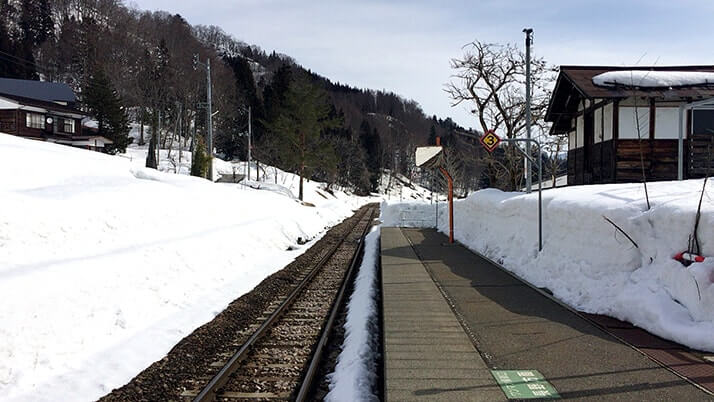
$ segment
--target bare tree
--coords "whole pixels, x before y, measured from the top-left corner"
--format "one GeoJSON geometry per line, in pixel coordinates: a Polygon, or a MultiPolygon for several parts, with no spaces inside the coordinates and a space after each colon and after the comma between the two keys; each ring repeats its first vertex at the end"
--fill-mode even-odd
{"type": "MultiPolygon", "coordinates": [[[[445,89],[452,99],[452,107],[464,102],[473,103],[474,107],[472,111],[476,116],[483,132],[492,130],[503,137],[511,139],[520,137],[525,133],[526,123],[525,79],[525,55],[513,44],[500,45],[474,41],[464,47],[464,57],[451,59],[451,66],[455,73],[445,89]]],[[[508,190],[520,189],[523,176],[523,157],[517,147],[508,145],[503,152],[485,157],[492,186],[496,186],[508,190]]],[[[543,118],[547,107],[550,91],[547,86],[555,78],[542,58],[535,58],[531,61],[532,87],[532,126],[534,130],[545,129],[543,118]]]]}
{"type": "Polygon", "coordinates": [[[561,153],[566,150],[568,142],[567,136],[548,136],[543,145],[543,148],[547,155],[547,162],[543,164],[544,172],[544,179],[549,176],[552,181],[552,187],[555,188],[557,176],[561,169],[563,161],[560,157],[561,153]]]}

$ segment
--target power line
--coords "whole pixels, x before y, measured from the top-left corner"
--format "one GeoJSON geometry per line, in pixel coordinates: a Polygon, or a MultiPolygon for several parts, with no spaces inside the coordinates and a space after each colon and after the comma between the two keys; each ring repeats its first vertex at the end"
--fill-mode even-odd
{"type": "Polygon", "coordinates": [[[13,54],[5,52],[0,49],[0,58],[3,58],[9,61],[22,66],[22,63],[29,65],[23,67],[27,68],[28,66],[33,67],[37,70],[45,70],[42,72],[56,72],[56,67],[52,68],[45,66],[39,64],[35,61],[28,60],[17,56],[13,54]],[[9,60],[7,57],[13,58],[9,60]],[[5,54],[5,57],[1,56],[5,54]]]}

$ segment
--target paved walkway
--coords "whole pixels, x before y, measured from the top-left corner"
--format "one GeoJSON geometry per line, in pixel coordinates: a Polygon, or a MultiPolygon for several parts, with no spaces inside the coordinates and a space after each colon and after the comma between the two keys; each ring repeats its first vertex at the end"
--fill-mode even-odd
{"type": "Polygon", "coordinates": [[[385,360],[385,398],[387,402],[432,400],[455,401],[492,401],[505,400],[504,394],[497,385],[490,372],[443,297],[399,228],[382,228],[381,236],[385,360]]]}
{"type": "MultiPolygon", "coordinates": [[[[436,394],[435,390],[458,390],[461,400],[495,399],[504,397],[504,393],[493,395],[493,380],[489,381],[485,368],[508,370],[539,370],[564,399],[617,400],[682,400],[689,401],[714,400],[711,396],[601,330],[596,326],[505,272],[496,266],[459,245],[446,245],[447,238],[431,229],[382,228],[382,261],[384,296],[386,391],[388,400],[403,399],[415,400],[412,395],[429,395],[428,399],[455,400],[446,394],[436,394]],[[459,331],[453,317],[444,310],[445,303],[439,303],[428,273],[438,282],[471,334],[471,344],[476,344],[485,364],[472,351],[464,351],[462,356],[472,356],[481,369],[474,369],[473,384],[465,387],[456,379],[450,387],[430,378],[453,377],[443,371],[436,371],[433,377],[426,375],[434,360],[448,368],[452,358],[461,354],[447,351],[446,339],[459,338],[458,348],[463,348],[463,332],[459,331]],[[424,336],[437,343],[421,349],[408,341],[424,336]],[[407,380],[406,364],[421,375],[422,380],[407,380]],[[438,330],[451,331],[447,338],[438,330]],[[429,337],[422,331],[432,331],[429,337]]],[[[468,372],[456,371],[455,376],[466,376],[468,372]]]]}

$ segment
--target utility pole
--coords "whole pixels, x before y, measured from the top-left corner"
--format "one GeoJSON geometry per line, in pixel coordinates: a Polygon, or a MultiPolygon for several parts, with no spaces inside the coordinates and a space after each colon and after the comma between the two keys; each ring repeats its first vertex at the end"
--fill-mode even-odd
{"type": "Polygon", "coordinates": [[[212,105],[211,82],[211,75],[210,58],[207,58],[206,68],[207,72],[207,106],[208,144],[208,152],[209,160],[208,179],[213,181],[213,160],[212,162],[213,154],[213,143],[212,120],[212,105]]]}
{"type": "Polygon", "coordinates": [[[205,68],[207,73],[207,144],[209,161],[208,178],[209,180],[213,181],[213,143],[212,120],[212,110],[211,79],[211,73],[210,58],[207,58],[207,62],[205,64],[199,61],[197,53],[194,56],[194,69],[200,66],[205,68]]]}
{"type": "MultiPolygon", "coordinates": [[[[522,30],[526,35],[525,41],[526,51],[526,115],[527,147],[527,155],[531,155],[530,145],[531,135],[531,82],[530,59],[530,49],[532,42],[532,37],[533,29],[529,28],[526,28],[522,30]]],[[[527,194],[532,192],[532,170],[531,161],[526,157],[524,161],[525,163],[526,187],[527,194]]],[[[538,155],[540,161],[540,155],[538,155]]]]}
{"type": "Polygon", "coordinates": [[[161,120],[161,110],[159,110],[158,113],[158,128],[156,138],[156,154],[157,171],[160,171],[160,152],[161,120]]]}
{"type": "Polygon", "coordinates": [[[178,111],[178,122],[177,126],[178,136],[179,161],[179,163],[178,168],[176,172],[180,174],[183,150],[182,141],[182,105],[181,103],[177,101],[178,111]]]}
{"type": "MultiPolygon", "coordinates": [[[[247,156],[248,164],[247,177],[249,181],[250,179],[250,169],[251,159],[252,137],[252,110],[250,105],[248,108],[248,143],[247,156]]],[[[257,182],[257,177],[256,180],[257,182]]]]}
{"type": "Polygon", "coordinates": [[[197,130],[197,120],[195,115],[194,114],[193,123],[193,131],[191,140],[190,151],[193,160],[194,155],[195,145],[197,130]]]}

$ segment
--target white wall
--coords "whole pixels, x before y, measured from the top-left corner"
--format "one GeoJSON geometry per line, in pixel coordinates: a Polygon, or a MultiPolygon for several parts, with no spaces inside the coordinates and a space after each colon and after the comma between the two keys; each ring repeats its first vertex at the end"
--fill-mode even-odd
{"type": "MultiPolygon", "coordinates": [[[[655,117],[655,139],[679,139],[679,134],[678,124],[679,122],[679,109],[676,107],[664,107],[656,106],[655,117]]],[[[686,124],[686,117],[683,122],[684,127],[686,124]]],[[[686,129],[683,133],[686,138],[686,129]]]]}
{"type": "Polygon", "coordinates": [[[584,142],[584,118],[582,115],[577,117],[576,124],[576,139],[578,147],[579,147],[583,146],[584,142]]]}
{"type": "Polygon", "coordinates": [[[596,108],[593,115],[594,121],[594,143],[598,143],[603,141],[602,118],[603,108],[596,108]]]}
{"type": "Polygon", "coordinates": [[[572,131],[568,133],[568,150],[573,150],[579,147],[576,141],[576,131],[572,131]]]}
{"type": "Polygon", "coordinates": [[[639,120],[640,135],[642,139],[649,139],[649,107],[634,107],[620,106],[619,109],[618,132],[618,139],[638,139],[637,124],[635,117],[635,109],[637,109],[637,116],[639,120]]]}
{"type": "Polygon", "coordinates": [[[612,103],[605,105],[603,110],[604,116],[604,141],[612,140],[613,136],[613,112],[614,108],[612,103]]]}

